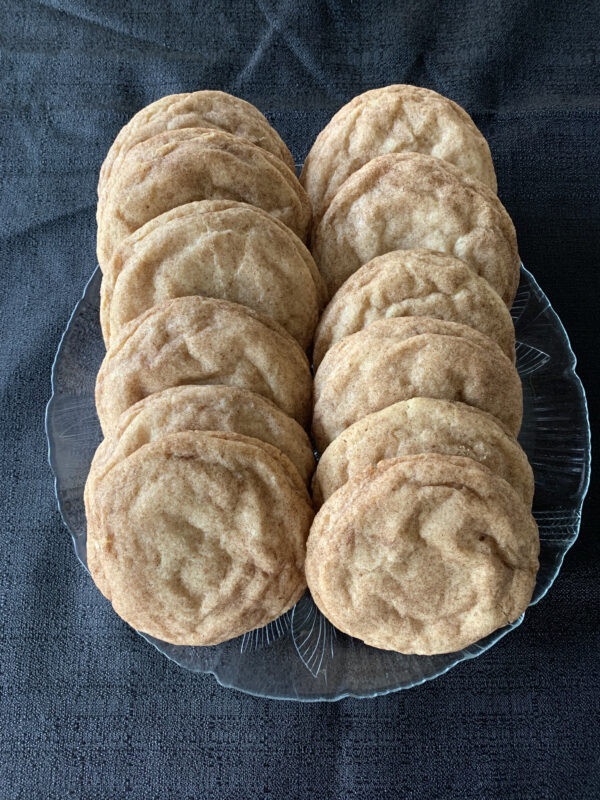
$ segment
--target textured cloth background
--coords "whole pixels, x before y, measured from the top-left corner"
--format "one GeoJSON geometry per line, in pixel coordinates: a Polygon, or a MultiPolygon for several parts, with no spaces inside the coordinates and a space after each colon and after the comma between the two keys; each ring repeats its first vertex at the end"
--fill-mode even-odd
{"type": "Polygon", "coordinates": [[[116,132],[137,109],[164,94],[201,88],[221,88],[251,100],[269,116],[300,162],[330,115],[359,91],[393,82],[410,82],[437,89],[465,106],[491,142],[502,198],[515,222],[524,263],[534,272],[568,329],[591,402],[592,419],[598,416],[598,311],[600,247],[600,132],[599,3],[540,0],[368,2],[239,2],[46,0],[34,3],[0,0],[0,270],[1,464],[0,657],[0,800],[164,798],[436,798],[590,798],[600,796],[598,737],[599,689],[598,502],[591,496],[585,506],[582,532],[550,594],[528,613],[524,624],[483,656],[420,688],[373,700],[307,705],[260,700],[221,688],[210,676],[191,676],[166,660],[117,618],[77,562],[55,506],[43,427],[52,359],[71,310],[95,264],[94,191],[100,164],[116,132]]]}

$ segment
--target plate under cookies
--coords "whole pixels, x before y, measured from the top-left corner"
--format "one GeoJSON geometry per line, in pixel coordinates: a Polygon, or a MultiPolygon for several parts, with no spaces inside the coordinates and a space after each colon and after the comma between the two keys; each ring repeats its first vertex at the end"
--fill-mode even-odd
{"type": "MultiPolygon", "coordinates": [[[[214,647],[177,647],[144,636],[162,653],[189,671],[213,674],[220,684],[259,696],[307,701],[336,700],[348,696],[363,698],[408,688],[439,676],[461,662],[482,654],[521,622],[522,618],[462,651],[441,656],[406,656],[371,648],[335,630],[322,616],[307,593],[291,611],[259,630],[214,647]]],[[[532,275],[522,267],[520,284],[512,310],[517,336],[517,365],[524,391],[524,418],[519,440],[528,455],[537,481],[533,512],[540,530],[540,567],[532,602],[537,604],[554,582],[563,560],[579,533],[581,507],[589,484],[590,456],[590,430],[584,390],[575,371],[575,359],[565,329],[532,275]]],[[[94,405],[94,379],[104,353],[98,315],[101,274],[98,268],[90,279],[61,339],[52,372],[52,395],[46,411],[46,430],[59,510],[73,540],[77,557],[86,565],[86,526],[83,505],[83,488],[92,457],[101,436],[94,405]]],[[[98,592],[96,613],[109,608],[98,592]]]]}

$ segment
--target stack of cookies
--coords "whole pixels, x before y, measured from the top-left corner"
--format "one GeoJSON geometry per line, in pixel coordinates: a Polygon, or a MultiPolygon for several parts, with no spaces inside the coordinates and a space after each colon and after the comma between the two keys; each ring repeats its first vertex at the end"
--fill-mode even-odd
{"type": "Polygon", "coordinates": [[[433,92],[408,86],[394,86],[362,94],[336,114],[314,143],[298,182],[289,150],[258,109],[230,95],[209,91],[163,98],[139,112],[118,135],[102,167],[98,191],[98,259],[102,270],[101,321],[107,352],[97,378],[96,405],[105,438],[96,453],[84,492],[88,522],[88,565],[96,583],[123,619],[142,631],[174,644],[212,645],[267,624],[294,605],[308,585],[319,608],[340,629],[374,646],[409,653],[433,654],[463,648],[522,614],[531,597],[537,569],[538,533],[531,512],[534,476],[517,439],[522,417],[521,383],[515,368],[515,335],[509,311],[520,276],[515,228],[496,194],[496,178],[487,142],[461,107],[433,92]],[[311,350],[316,373],[313,385],[306,352],[311,350]],[[321,455],[316,472],[313,443],[321,455]],[[313,444],[306,433],[312,419],[313,444]]]}
{"type": "Polygon", "coordinates": [[[509,310],[517,290],[520,263],[514,226],[496,194],[496,179],[487,143],[468,115],[456,104],[429,90],[400,85],[365,93],[340,110],[317,138],[300,176],[313,205],[312,252],[327,285],[330,300],[317,327],[314,346],[315,381],[312,433],[321,456],[313,482],[313,499],[320,508],[309,535],[306,571],[309,587],[318,606],[334,625],[368,644],[405,653],[432,654],[462,649],[522,615],[531,598],[538,566],[539,540],[531,509],[534,485],[531,467],[517,441],[522,415],[522,389],[515,365],[515,337],[509,310]]]}
{"type": "Polygon", "coordinates": [[[134,627],[173,644],[212,645],[266,624],[292,607],[305,590],[304,558],[313,509],[307,487],[316,463],[305,427],[310,423],[312,383],[307,353],[326,295],[325,284],[305,243],[311,220],[310,203],[295,174],[291,153],[263,115],[252,105],[222,92],[203,91],[163,98],[139,112],[119,133],[102,167],[98,191],[98,260],[102,270],[101,321],[107,352],[97,377],[96,402],[104,438],[93,461],[84,493],[88,523],[87,558],[92,577],[119,614],[134,627]]]}

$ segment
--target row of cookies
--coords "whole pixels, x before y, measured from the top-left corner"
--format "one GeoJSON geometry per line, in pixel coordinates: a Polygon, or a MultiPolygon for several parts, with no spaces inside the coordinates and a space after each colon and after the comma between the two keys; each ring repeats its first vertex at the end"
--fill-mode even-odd
{"type": "Polygon", "coordinates": [[[103,272],[100,315],[107,352],[96,379],[96,406],[105,438],[94,456],[84,493],[88,523],[87,558],[92,577],[119,615],[135,627],[171,644],[212,645],[270,622],[291,607],[306,589],[304,570],[305,543],[314,512],[307,488],[316,463],[305,427],[310,422],[312,382],[306,353],[326,297],[326,286],[304,241],[310,226],[310,204],[294,173],[291,155],[275,131],[253,105],[216,91],[165,97],[138,113],[118,135],[102,167],[98,190],[98,259],[103,272]]]}
{"type": "Polygon", "coordinates": [[[433,654],[464,648],[521,615],[531,598],[537,570],[538,534],[531,512],[534,484],[531,466],[516,439],[522,420],[522,389],[515,365],[515,334],[509,310],[517,288],[520,264],[513,223],[495,193],[496,180],[487,143],[465,112],[449,100],[417,87],[394,86],[361,95],[337,113],[315,142],[301,177],[316,210],[310,245],[331,297],[316,331],[313,358],[316,369],[312,433],[321,456],[313,482],[313,497],[319,510],[309,535],[306,568],[308,585],[319,608],[340,629],[374,646],[406,653],[433,654]]]}

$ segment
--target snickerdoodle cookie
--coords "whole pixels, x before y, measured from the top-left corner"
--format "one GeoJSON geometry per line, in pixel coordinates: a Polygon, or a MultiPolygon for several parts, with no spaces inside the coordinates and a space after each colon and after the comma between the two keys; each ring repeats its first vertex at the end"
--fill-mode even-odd
{"type": "Polygon", "coordinates": [[[531,507],[534,489],[534,477],[525,453],[516,440],[493,415],[462,403],[421,397],[399,402],[364,417],[342,432],[327,448],[321,457],[312,484],[313,498],[317,508],[345,483],[367,468],[387,459],[400,456],[427,453],[469,457],[483,464],[510,484],[527,506],[531,507]]]}
{"type": "Polygon", "coordinates": [[[266,212],[247,204],[228,201],[199,201],[179,206],[151,220],[120,243],[103,275],[100,314],[106,346],[124,325],[154,305],[179,296],[200,295],[233,301],[249,307],[278,322],[305,348],[310,344],[317,321],[323,288],[322,280],[308,250],[292,231],[266,212]]]}
{"type": "Polygon", "coordinates": [[[522,391],[519,376],[513,364],[502,352],[496,343],[476,330],[465,325],[431,318],[404,317],[381,320],[339,342],[326,354],[315,376],[314,387],[313,438],[320,453],[344,430],[362,417],[400,401],[416,397],[427,397],[464,402],[494,415],[515,435],[519,432],[522,415],[522,391]]]}
{"type": "Polygon", "coordinates": [[[99,199],[97,214],[98,230],[97,253],[100,266],[103,270],[120,242],[151,219],[177,206],[197,200],[214,199],[238,200],[258,206],[282,221],[302,239],[306,237],[311,217],[310,203],[303,188],[294,174],[279,158],[243,139],[221,131],[193,128],[167,131],[139,143],[126,153],[118,170],[113,176],[104,196],[99,199]]]}
{"type": "Polygon", "coordinates": [[[312,204],[315,218],[320,218],[343,182],[351,175],[375,157],[393,152],[417,152],[438,157],[451,163],[485,184],[493,191],[497,190],[496,177],[488,144],[466,111],[451,100],[425,88],[399,84],[371,90],[357,96],[337,112],[316,139],[305,161],[301,177],[312,204]]]}
{"type": "Polygon", "coordinates": [[[188,384],[220,384],[243,388],[264,396],[303,425],[307,424],[310,413],[312,383],[308,361],[301,347],[281,326],[249,309],[227,301],[190,296],[172,300],[150,309],[124,327],[103,360],[96,382],[96,405],[103,432],[106,437],[115,427],[121,413],[144,397],[167,388],[188,384]]]}
{"type": "Polygon", "coordinates": [[[510,308],[519,282],[520,262],[514,225],[495,193],[482,183],[446,161],[416,153],[394,153],[375,158],[347,179],[338,191],[316,229],[312,242],[312,252],[332,295],[354,271],[375,257],[394,250],[424,248],[451,254],[463,260],[491,284],[510,308]]]}
{"type": "Polygon", "coordinates": [[[265,442],[281,450],[293,463],[305,484],[309,481],[314,471],[315,461],[311,443],[304,429],[269,400],[245,389],[221,385],[187,385],[169,389],[150,395],[123,412],[112,434],[100,444],[93,459],[86,487],[93,491],[97,483],[112,468],[145,444],[169,434],[184,431],[206,430],[230,432],[245,435],[265,442]]]}
{"type": "Polygon", "coordinates": [[[125,155],[135,145],[167,130],[186,128],[197,128],[218,129],[243,138],[262,148],[281,159],[291,170],[295,171],[294,161],[286,145],[261,112],[253,105],[239,98],[220,91],[204,90],[165,96],[138,111],[121,130],[114,141],[101,168],[98,189],[98,196],[104,195],[112,174],[118,171],[125,155]]]}
{"type": "Polygon", "coordinates": [[[291,462],[274,447],[249,437],[215,431],[174,433],[144,445],[111,469],[88,500],[87,560],[90,572],[103,594],[111,601],[116,612],[133,627],[170,643],[185,645],[213,645],[267,624],[293,606],[305,589],[304,565],[305,543],[313,515],[308,494],[291,462]]]}
{"type": "Polygon", "coordinates": [[[397,250],[375,258],[348,278],[338,290],[323,313],[316,331],[313,358],[315,369],[331,346],[344,337],[367,327],[374,321],[384,318],[412,316],[433,317],[467,324],[494,339],[511,360],[515,360],[515,337],[512,319],[506,306],[487,281],[476,275],[468,265],[453,256],[426,250],[397,250]]]}
{"type": "Polygon", "coordinates": [[[530,603],[538,567],[539,539],[535,520],[517,493],[507,483],[484,466],[468,458],[429,454],[390,459],[352,478],[323,505],[312,526],[307,547],[306,576],[313,598],[323,613],[337,628],[377,648],[428,655],[462,649],[519,617],[530,603]]]}

